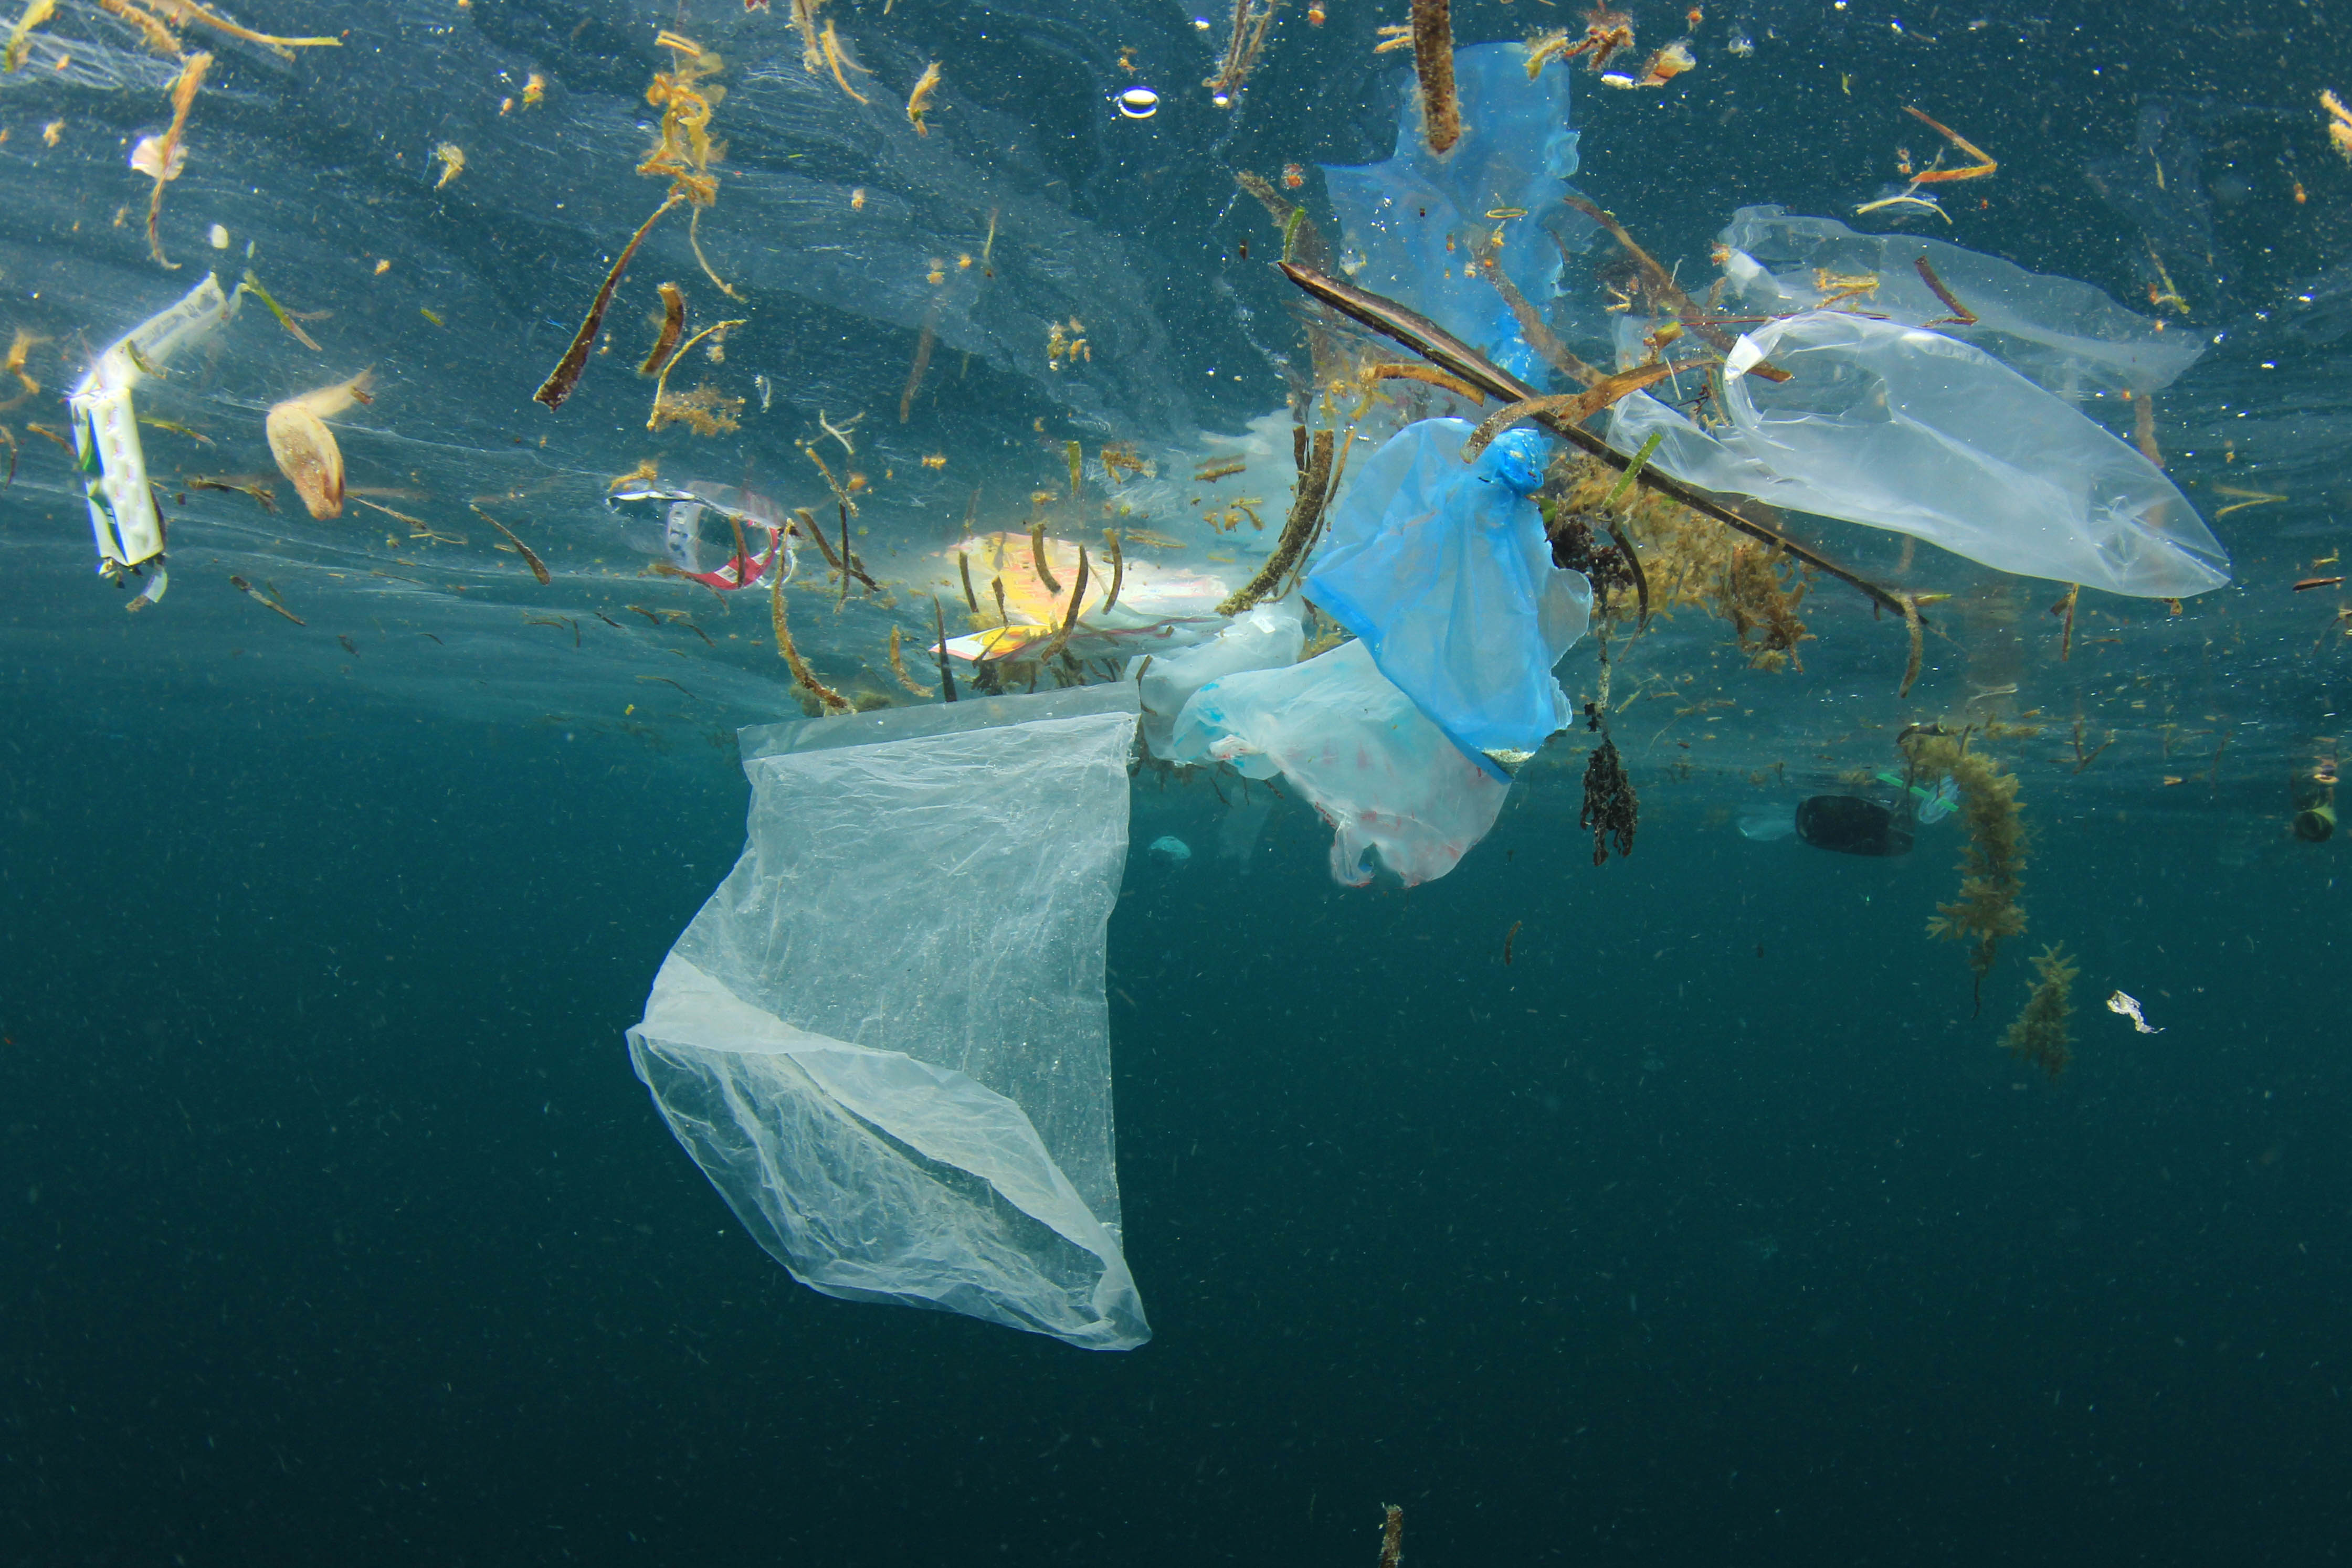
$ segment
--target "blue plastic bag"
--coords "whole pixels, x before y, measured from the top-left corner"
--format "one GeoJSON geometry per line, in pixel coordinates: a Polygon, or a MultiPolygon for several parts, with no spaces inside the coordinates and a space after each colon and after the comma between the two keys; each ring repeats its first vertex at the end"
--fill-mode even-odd
{"type": "MultiPolygon", "coordinates": [[[[1357,285],[1406,303],[1516,375],[1534,379],[1543,372],[1496,287],[1475,273],[1474,259],[1497,231],[1504,236],[1496,259],[1513,282],[1540,308],[1557,293],[1562,258],[1545,225],[1561,221],[1566,180],[1578,168],[1577,134],[1570,126],[1570,71],[1549,68],[1529,81],[1525,45],[1498,42],[1456,50],[1454,68],[1465,131],[1459,142],[1444,157],[1431,152],[1424,142],[1417,94],[1405,94],[1394,156],[1379,165],[1323,167],[1328,193],[1342,228],[1342,264],[1357,285]]],[[[1581,231],[1591,223],[1577,214],[1567,220],[1581,231]]]]}
{"type": "Polygon", "coordinates": [[[1539,512],[1529,497],[1541,483],[1545,443],[1529,430],[1507,432],[1466,465],[1460,454],[1474,427],[1463,419],[1421,421],[1399,433],[1365,463],[1339,502],[1306,584],[1306,595],[1365,643],[1381,673],[1458,747],[1492,771],[1522,759],[1570,721],[1570,706],[1550,671],[1589,626],[1591,590],[1582,575],[1554,567],[1539,512]]]}

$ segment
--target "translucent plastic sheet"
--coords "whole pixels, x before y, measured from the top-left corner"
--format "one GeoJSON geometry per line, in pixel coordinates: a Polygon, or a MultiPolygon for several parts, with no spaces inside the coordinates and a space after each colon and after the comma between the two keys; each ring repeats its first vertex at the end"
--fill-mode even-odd
{"type": "Polygon", "coordinates": [[[1496,43],[1456,50],[1454,68],[1464,122],[1462,140],[1442,158],[1425,146],[1417,96],[1406,94],[1392,158],[1377,165],[1322,168],[1329,198],[1342,225],[1342,263],[1358,284],[1420,310],[1517,376],[1535,374],[1538,362],[1498,291],[1472,272],[1472,261],[1496,235],[1502,238],[1494,257],[1518,287],[1540,308],[1554,293],[1562,267],[1561,256],[1545,227],[1564,213],[1565,180],[1578,169],[1578,133],[1570,128],[1570,70],[1555,66],[1528,80],[1523,45],[1496,43]]]}
{"type": "Polygon", "coordinates": [[[2100,288],[2071,278],[2032,273],[2011,262],[1935,239],[1903,234],[1859,234],[1833,218],[1792,215],[1778,205],[1741,207],[1718,238],[1732,252],[1725,265],[1740,301],[1759,312],[1782,313],[1809,308],[1835,295],[1848,295],[1848,308],[1939,331],[1978,345],[2040,385],[2064,397],[2101,391],[2154,392],[2170,384],[2205,352],[2205,338],[2189,330],[2164,331],[2158,322],[2126,310],[2100,288]],[[1978,320],[1960,323],[1917,267],[1924,256],[1937,281],[1978,320]]]}
{"type": "Polygon", "coordinates": [[[1336,829],[1329,863],[1336,881],[1356,887],[1372,880],[1371,853],[1409,886],[1445,875],[1490,829],[1509,789],[1508,782],[1473,760],[1382,675],[1363,642],[1350,641],[1306,663],[1229,675],[1201,689],[1178,717],[1171,745],[1172,758],[1187,763],[1227,762],[1249,778],[1286,777],[1336,829]]]}
{"type": "Polygon", "coordinates": [[[1725,382],[1727,425],[1709,434],[1643,392],[1613,406],[1609,440],[1622,450],[1635,451],[1654,432],[1663,438],[1651,462],[1675,477],[1715,490],[1913,535],[1998,570],[2149,598],[2193,595],[2228,581],[2228,558],[2183,496],[2151,463],[2098,425],[1979,350],[1937,333],[1831,311],[1810,311],[1761,325],[1742,340],[1725,382]],[[1763,358],[1791,372],[1784,383],[1737,373],[1763,358]]]}
{"type": "Polygon", "coordinates": [[[1187,702],[1207,683],[1244,671],[1286,666],[1297,662],[1306,639],[1299,607],[1295,598],[1255,606],[1232,621],[1213,638],[1192,647],[1130,659],[1124,674],[1138,683],[1142,708],[1141,729],[1145,744],[1154,757],[1170,757],[1175,721],[1187,702]]]}
{"type": "Polygon", "coordinates": [[[1531,431],[1507,432],[1466,465],[1461,452],[1475,427],[1464,419],[1423,420],[1397,434],[1365,463],[1359,480],[1336,507],[1306,587],[1307,595],[1363,641],[1384,674],[1465,752],[1524,759],[1570,721],[1570,707],[1551,670],[1588,627],[1592,594],[1583,577],[1554,567],[1540,515],[1529,497],[1542,482],[1546,444],[1531,431]]]}
{"type": "Polygon", "coordinates": [[[744,855],[677,943],[629,1039],[633,1060],[673,1131],[761,1245],[803,1283],[832,1296],[940,1308],[1107,1351],[1140,1345],[1150,1333],[1120,1248],[1105,991],[1105,929],[1125,864],[1134,692],[1124,685],[782,725],[742,732],[752,799],[744,855]]]}

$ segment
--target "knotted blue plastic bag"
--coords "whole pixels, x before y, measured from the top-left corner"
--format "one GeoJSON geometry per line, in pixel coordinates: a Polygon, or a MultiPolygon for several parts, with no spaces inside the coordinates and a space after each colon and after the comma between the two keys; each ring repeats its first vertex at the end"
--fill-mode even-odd
{"type": "Polygon", "coordinates": [[[1541,482],[1545,444],[1528,430],[1507,432],[1467,465],[1460,454],[1474,427],[1463,419],[1421,421],[1399,433],[1365,463],[1339,502],[1306,585],[1306,595],[1365,643],[1381,673],[1454,742],[1486,768],[1517,763],[1570,721],[1569,703],[1550,671],[1588,626],[1592,596],[1585,578],[1553,565],[1540,514],[1529,497],[1541,482]]]}
{"type": "Polygon", "coordinates": [[[1405,93],[1394,155],[1383,163],[1360,166],[1323,166],[1327,190],[1342,228],[1342,264],[1357,285],[1408,304],[1520,378],[1539,376],[1539,362],[1494,286],[1474,272],[1474,258],[1499,234],[1496,262],[1538,308],[1553,298],[1564,264],[1546,225],[1564,223],[1580,234],[1591,226],[1582,216],[1564,217],[1565,180],[1578,169],[1578,134],[1569,127],[1570,70],[1551,68],[1528,79],[1525,45],[1497,42],[1455,51],[1454,74],[1464,127],[1462,138],[1446,155],[1434,154],[1425,145],[1418,94],[1405,93]]]}

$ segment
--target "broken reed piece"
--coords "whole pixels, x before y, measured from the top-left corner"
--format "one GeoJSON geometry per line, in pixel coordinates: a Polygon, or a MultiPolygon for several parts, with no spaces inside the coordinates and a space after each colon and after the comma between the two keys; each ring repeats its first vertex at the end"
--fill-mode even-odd
{"type": "Polygon", "coordinates": [[[909,423],[912,404],[920,390],[936,343],[935,306],[933,312],[927,314],[920,327],[918,343],[899,404],[899,417],[902,424],[909,423]]]}
{"type": "Polygon", "coordinates": [[[901,629],[894,624],[890,630],[888,651],[888,662],[894,676],[906,690],[919,697],[929,696],[930,689],[914,680],[908,673],[903,660],[901,629]]]}
{"type": "Polygon", "coordinates": [[[664,304],[663,320],[656,340],[636,371],[641,376],[654,376],[666,371],[677,348],[683,330],[685,317],[685,300],[681,290],[674,283],[663,282],[657,287],[664,304]]]}
{"type": "Polygon", "coordinates": [[[1108,529],[1106,535],[1108,547],[1111,557],[1113,570],[1111,585],[1100,610],[1106,616],[1115,607],[1123,584],[1123,551],[1121,537],[1118,529],[1108,529]]]}
{"type": "Polygon", "coordinates": [[[1045,523],[1042,517],[1030,523],[1028,530],[1034,568],[1040,581],[1049,594],[1059,596],[1061,588],[1049,565],[1045,540],[1045,523]]]}
{"type": "Polygon", "coordinates": [[[490,516],[477,505],[469,503],[470,508],[501,533],[520,554],[539,584],[545,586],[551,584],[551,575],[549,569],[538,555],[505,525],[490,516]]]}
{"type": "Polygon", "coordinates": [[[635,231],[607,273],[582,324],[562,359],[532,396],[551,411],[560,409],[577,383],[620,278],[637,248],[660,218],[687,197],[674,191],[635,231]]]}
{"type": "Polygon", "coordinates": [[[1276,548],[1249,583],[1217,606],[1217,613],[1227,618],[1242,614],[1274,591],[1302,556],[1318,529],[1332,487],[1335,444],[1334,434],[1328,430],[1313,432],[1307,460],[1299,476],[1293,504],[1276,548]]]}
{"type": "MultiPolygon", "coordinates": [[[[1281,264],[1281,270],[1297,287],[1353,320],[1404,346],[1502,402],[1520,402],[1537,395],[1533,388],[1504,371],[1434,323],[1394,301],[1294,264],[1281,264]]],[[[1856,590],[1885,609],[1899,614],[1903,606],[1896,595],[1771,528],[1745,517],[1664,474],[1650,470],[1640,475],[1640,482],[1676,503],[1748,537],[1787,552],[1790,557],[1856,590]]],[[[1548,415],[1538,414],[1535,422],[1621,473],[1631,466],[1632,460],[1609,446],[1599,435],[1548,415]]]]}
{"type": "Polygon", "coordinates": [[[2060,601],[2051,607],[2051,614],[2063,616],[2061,662],[2070,662],[2076,609],[2081,589],[2079,584],[2070,583],[2066,593],[2060,601]]]}
{"type": "Polygon", "coordinates": [[[852,712],[851,705],[835,691],[822,683],[803,660],[791,637],[782,594],[783,574],[778,571],[772,578],[772,622],[780,656],[785,660],[796,683],[814,695],[828,715],[852,712]]]}
{"type": "Polygon", "coordinates": [[[1921,672],[1924,660],[1924,638],[1915,594],[1906,591],[1899,596],[1907,632],[1909,646],[1906,670],[1898,690],[1898,701],[1906,698],[1921,672]]]}
{"type": "Polygon", "coordinates": [[[951,704],[959,700],[953,678],[944,627],[943,610],[938,598],[934,595],[936,649],[938,656],[943,702],[951,704]]]}
{"type": "Polygon", "coordinates": [[[1037,653],[1036,662],[1040,667],[1048,660],[1063,651],[1079,620],[1089,576],[1089,559],[1082,544],[1079,549],[1077,568],[1068,612],[1062,626],[1037,653]]]}
{"type": "Polygon", "coordinates": [[[1454,74],[1454,46],[1448,0],[1412,0],[1411,14],[1415,66],[1422,99],[1424,138],[1431,152],[1442,154],[1451,150],[1460,139],[1462,128],[1454,74]]]}
{"type": "MultiPolygon", "coordinates": [[[[1655,295],[1675,308],[1682,321],[1718,353],[1729,357],[1734,339],[1707,319],[1704,308],[1675,282],[1674,277],[1643,248],[1613,215],[1570,191],[1562,197],[1567,204],[1602,225],[1641,268],[1655,295]]],[[[1786,382],[1790,372],[1760,361],[1745,373],[1768,381],[1786,382]]],[[[1568,255],[1564,244],[1560,246],[1564,258],[1568,255]]]]}
{"type": "Polygon", "coordinates": [[[1923,323],[1929,327],[1947,325],[1972,326],[1978,324],[1979,319],[1958,300],[1937,277],[1927,255],[1923,254],[1915,259],[1915,268],[1926,285],[1952,315],[1947,318],[1923,323]]]}

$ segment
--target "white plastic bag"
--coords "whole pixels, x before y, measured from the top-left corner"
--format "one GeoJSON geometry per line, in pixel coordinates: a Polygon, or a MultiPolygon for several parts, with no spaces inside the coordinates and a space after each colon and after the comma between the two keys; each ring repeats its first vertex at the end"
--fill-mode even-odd
{"type": "Polygon", "coordinates": [[[1147,747],[1154,757],[1169,758],[1175,719],[1190,698],[1207,683],[1243,671],[1288,665],[1297,662],[1306,640],[1299,606],[1294,598],[1255,606],[1234,618],[1210,640],[1173,652],[1130,658],[1124,672],[1127,680],[1139,681],[1141,707],[1141,732],[1147,747]]]}
{"type": "Polygon", "coordinates": [[[1123,684],[751,728],[741,735],[753,794],[744,855],[674,946],[628,1039],[635,1066],[675,1134],[759,1242],[804,1284],[832,1296],[946,1309],[1096,1349],[1132,1349],[1150,1334],[1119,1240],[1105,988],[1105,931],[1125,862],[1135,693],[1123,684]]]}
{"type": "Polygon", "coordinates": [[[1303,664],[1234,674],[1207,685],[1188,703],[1176,722],[1170,756],[1187,763],[1229,762],[1250,779],[1284,775],[1336,828],[1330,863],[1335,880],[1354,887],[1371,881],[1371,852],[1409,886],[1445,875],[1492,826],[1509,788],[1507,780],[1473,760],[1381,673],[1365,643],[1353,640],[1303,664]]]}
{"type": "Polygon", "coordinates": [[[2129,311],[2095,286],[2067,277],[2032,273],[2012,263],[1931,238],[1902,234],[1861,234],[1832,218],[1792,215],[1778,205],[1741,207],[1720,235],[1726,272],[1744,306],[1776,314],[1810,308],[1834,296],[1846,296],[1846,308],[1906,325],[1927,326],[1984,349],[2036,383],[2065,398],[2101,390],[2151,393],[2171,383],[2205,352],[2205,339],[2129,311]],[[1922,257],[1946,291],[1978,319],[1961,323],[1916,267],[1922,257]]]}
{"type": "Polygon", "coordinates": [[[1766,323],[1742,337],[1727,364],[1723,409],[1730,423],[1709,434],[1643,392],[1621,400],[1611,412],[1610,444],[1630,454],[1654,432],[1664,438],[1650,462],[1673,476],[1714,491],[1748,495],[1775,505],[1910,534],[1995,569],[2142,597],[2183,597],[2228,581],[2228,557],[2185,497],[2153,464],[2070,406],[1978,349],[1932,331],[1831,311],[1810,311],[1766,323]],[[1741,373],[1762,358],[1790,372],[1778,384],[1741,373]]]}

